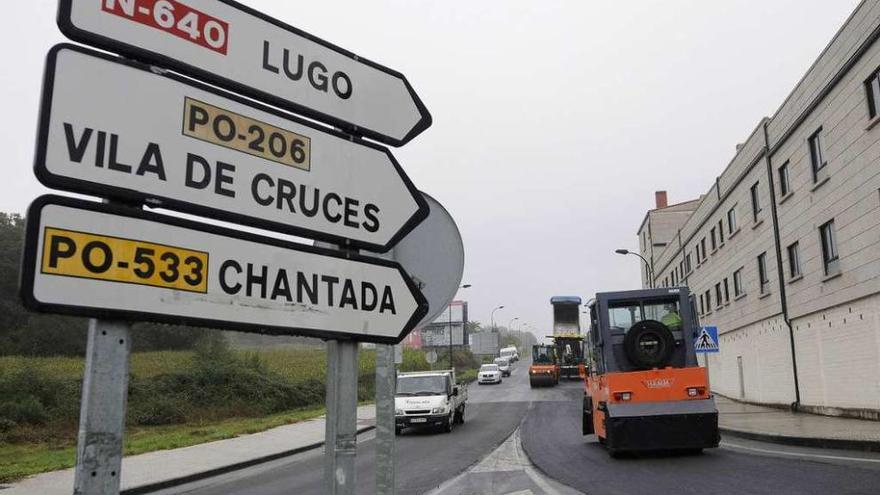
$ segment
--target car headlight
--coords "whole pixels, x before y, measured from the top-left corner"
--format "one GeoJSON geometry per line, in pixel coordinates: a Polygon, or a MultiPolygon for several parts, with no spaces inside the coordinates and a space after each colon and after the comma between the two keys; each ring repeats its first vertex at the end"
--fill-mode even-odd
{"type": "Polygon", "coordinates": [[[446,408],[444,407],[437,407],[432,409],[432,414],[443,414],[447,412],[446,408]]]}
{"type": "Polygon", "coordinates": [[[404,411],[401,409],[395,409],[395,415],[401,416],[404,415],[404,411]]]}

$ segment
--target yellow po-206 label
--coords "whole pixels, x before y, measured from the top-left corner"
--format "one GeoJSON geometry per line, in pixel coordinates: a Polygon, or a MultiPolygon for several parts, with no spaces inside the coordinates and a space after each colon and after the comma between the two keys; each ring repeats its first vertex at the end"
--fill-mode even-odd
{"type": "Polygon", "coordinates": [[[44,233],[41,267],[41,273],[151,286],[203,293],[207,293],[208,267],[208,253],[184,248],[138,240],[46,227],[44,233]]]}
{"type": "Polygon", "coordinates": [[[306,171],[310,170],[311,138],[293,132],[186,96],[184,103],[183,126],[183,134],[187,136],[306,171]]]}

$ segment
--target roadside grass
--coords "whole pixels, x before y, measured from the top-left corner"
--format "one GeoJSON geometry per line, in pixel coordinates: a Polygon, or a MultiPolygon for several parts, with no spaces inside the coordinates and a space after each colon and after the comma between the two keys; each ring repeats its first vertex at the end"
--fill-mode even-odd
{"type": "MultiPolygon", "coordinates": [[[[191,351],[157,351],[132,354],[125,442],[125,455],[177,448],[254,433],[320,416],[323,410],[327,355],[322,347],[290,347],[235,351],[221,345],[191,351]]],[[[84,365],[83,358],[0,356],[0,483],[9,483],[30,475],[74,466],[80,392],[84,365]]],[[[374,399],[375,351],[363,348],[360,352],[358,398],[361,403],[374,399]]],[[[430,369],[423,352],[405,348],[401,372],[430,369]]],[[[456,356],[459,382],[468,383],[477,376],[470,358],[456,356]]]]}
{"type": "MultiPolygon", "coordinates": [[[[125,436],[125,455],[134,455],[154,451],[178,448],[260,432],[275,427],[299,422],[315,418],[324,414],[324,407],[312,407],[280,413],[258,418],[231,418],[214,422],[152,427],[128,427],[125,436]]],[[[9,483],[30,475],[73,467],[75,463],[76,448],[75,441],[56,443],[31,443],[0,446],[0,483],[9,483]]]]}

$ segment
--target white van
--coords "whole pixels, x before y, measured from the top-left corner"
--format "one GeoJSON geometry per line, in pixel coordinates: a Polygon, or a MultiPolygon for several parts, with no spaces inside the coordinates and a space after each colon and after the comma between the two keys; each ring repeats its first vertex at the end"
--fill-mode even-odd
{"type": "Polygon", "coordinates": [[[501,358],[505,358],[511,363],[515,362],[519,360],[517,348],[515,346],[512,346],[501,349],[499,354],[501,358]]]}

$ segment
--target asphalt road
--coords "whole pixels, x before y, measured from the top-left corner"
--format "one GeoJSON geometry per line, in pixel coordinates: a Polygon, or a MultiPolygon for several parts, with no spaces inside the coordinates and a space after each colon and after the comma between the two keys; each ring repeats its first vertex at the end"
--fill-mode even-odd
{"type": "MultiPolygon", "coordinates": [[[[491,453],[514,433],[528,412],[530,397],[550,401],[567,399],[566,395],[557,389],[541,389],[533,392],[528,388],[527,363],[520,362],[515,365],[514,373],[498,385],[470,385],[464,424],[456,426],[452,433],[433,431],[406,430],[402,436],[397,437],[397,485],[399,494],[421,494],[436,488],[446,481],[454,478],[491,453]]],[[[231,494],[266,495],[285,494],[322,494],[323,471],[323,452],[313,451],[289,458],[172,489],[161,493],[187,493],[200,495],[231,494]]],[[[372,432],[358,437],[357,468],[357,494],[375,494],[375,436],[372,432]]]]}
{"type": "Polygon", "coordinates": [[[522,446],[533,463],[548,476],[589,495],[623,494],[630,495],[643,493],[684,495],[693,494],[798,494],[856,494],[875,495],[880,493],[880,456],[866,454],[786,447],[766,443],[750,442],[731,437],[723,439],[721,449],[707,449],[702,455],[674,455],[666,454],[631,456],[621,459],[612,459],[593,436],[581,436],[580,388],[564,387],[572,399],[564,403],[535,403],[520,430],[522,446]]]}
{"type": "MultiPolygon", "coordinates": [[[[789,447],[725,437],[721,448],[707,450],[703,455],[643,455],[613,460],[593,437],[580,435],[580,400],[583,385],[577,381],[561,382],[558,387],[533,389],[528,386],[527,363],[519,362],[513,374],[498,385],[470,385],[464,425],[458,425],[451,434],[431,431],[407,431],[397,439],[397,484],[400,495],[429,493],[433,495],[540,494],[569,494],[575,490],[592,495],[635,494],[856,494],[875,495],[880,493],[880,455],[789,447]]],[[[322,494],[323,453],[316,450],[161,492],[162,495],[184,493],[203,495],[225,494],[322,494]]],[[[357,494],[375,494],[374,432],[358,436],[357,473],[357,494]]]]}

